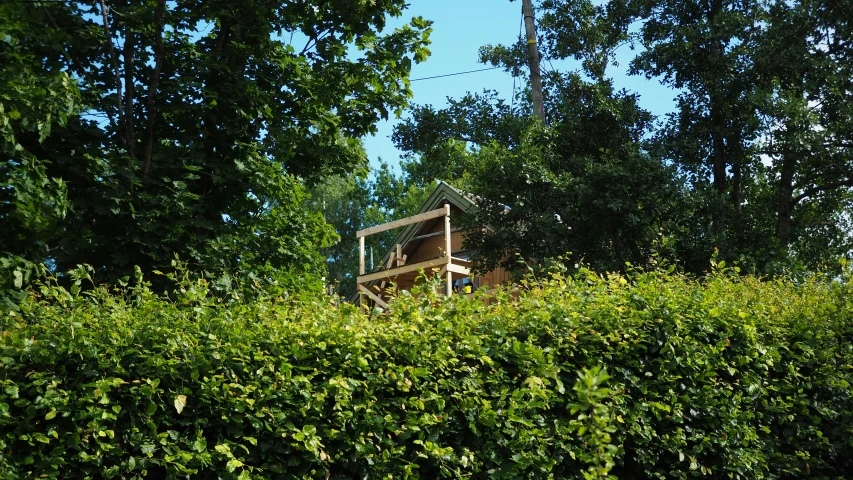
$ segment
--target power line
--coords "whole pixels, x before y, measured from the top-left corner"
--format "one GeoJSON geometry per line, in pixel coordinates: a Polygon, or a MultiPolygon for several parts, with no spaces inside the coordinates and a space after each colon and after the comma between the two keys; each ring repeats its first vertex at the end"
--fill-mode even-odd
{"type": "Polygon", "coordinates": [[[466,74],[479,72],[498,69],[503,67],[497,66],[499,67],[493,67],[474,70],[454,73],[440,75],[415,79],[411,79],[410,82],[433,79],[466,74]]]}

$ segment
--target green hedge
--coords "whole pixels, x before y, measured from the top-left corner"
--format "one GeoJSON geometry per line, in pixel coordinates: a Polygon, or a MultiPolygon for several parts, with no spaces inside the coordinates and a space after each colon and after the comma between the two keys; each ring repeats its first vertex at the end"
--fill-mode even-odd
{"type": "Polygon", "coordinates": [[[523,285],[520,300],[503,291],[490,303],[474,298],[442,302],[437,293],[397,298],[390,313],[368,317],[347,305],[336,307],[327,299],[275,299],[226,306],[208,298],[203,281],[186,285],[170,300],[140,288],[110,292],[99,288],[77,295],[46,285],[15,312],[0,315],[0,478],[354,478],[581,478],[597,448],[583,415],[594,412],[611,436],[616,463],[610,474],[623,478],[845,478],[853,471],[853,406],[850,384],[853,373],[853,284],[846,280],[765,281],[718,272],[701,280],[660,272],[603,276],[584,271],[523,285]],[[594,410],[576,406],[582,385],[573,390],[579,370],[604,366],[612,378],[594,410]]]}

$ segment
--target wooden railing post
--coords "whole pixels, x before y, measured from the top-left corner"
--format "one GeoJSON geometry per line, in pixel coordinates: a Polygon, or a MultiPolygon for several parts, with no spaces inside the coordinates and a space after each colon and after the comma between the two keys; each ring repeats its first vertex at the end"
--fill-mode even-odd
{"type": "Polygon", "coordinates": [[[365,238],[360,236],[359,241],[359,250],[360,254],[359,259],[359,274],[364,276],[365,272],[365,238]]]}
{"type": "Polygon", "coordinates": [[[452,246],[451,205],[447,202],[443,207],[427,212],[357,231],[356,235],[359,240],[359,275],[356,281],[359,293],[368,296],[376,302],[375,293],[363,285],[369,282],[377,280],[382,281],[380,292],[389,278],[423,269],[439,267],[446,273],[446,296],[451,296],[453,292],[453,273],[468,275],[469,271],[465,266],[452,264],[452,246]],[[395,247],[396,252],[392,251],[383,271],[366,273],[365,256],[365,237],[397,228],[444,217],[444,227],[443,231],[427,234],[416,238],[421,239],[440,235],[444,235],[444,256],[411,264],[406,263],[408,255],[401,255],[405,246],[399,243],[395,247]]]}
{"type": "Polygon", "coordinates": [[[452,294],[452,273],[449,266],[452,262],[451,225],[450,214],[451,210],[449,204],[445,204],[445,221],[444,226],[445,248],[445,252],[446,262],[448,266],[446,273],[447,277],[446,296],[450,297],[452,294]]]}
{"type": "MultiPolygon", "coordinates": [[[[359,275],[362,276],[365,274],[365,237],[359,237],[359,275]]],[[[359,306],[363,313],[367,311],[365,303],[365,295],[362,293],[361,286],[358,282],[357,285],[357,290],[360,296],[359,306]]]]}

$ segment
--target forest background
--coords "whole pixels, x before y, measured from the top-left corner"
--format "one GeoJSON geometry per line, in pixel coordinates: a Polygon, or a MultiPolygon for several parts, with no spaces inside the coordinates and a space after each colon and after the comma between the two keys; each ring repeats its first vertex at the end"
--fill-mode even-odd
{"type": "MultiPolygon", "coordinates": [[[[222,293],[247,296],[257,289],[285,292],[333,287],[342,294],[351,291],[357,263],[355,230],[413,213],[440,179],[485,200],[469,222],[493,227],[494,235],[468,238],[479,268],[487,269],[521,255],[543,261],[569,252],[599,271],[667,261],[689,272],[703,272],[713,254],[761,275],[837,267],[850,250],[853,126],[851,4],[827,1],[772,2],[616,0],[606,2],[547,0],[535,2],[547,118],[544,126],[533,119],[524,39],[481,47],[479,62],[509,74],[515,83],[510,94],[481,88],[474,73],[463,77],[471,91],[438,106],[412,103],[411,68],[429,57],[431,22],[419,16],[410,20],[403,1],[228,2],[7,2],[0,6],[0,152],[0,289],[11,304],[41,266],[59,273],[90,264],[101,282],[122,283],[135,275],[169,271],[176,257],[209,278],[222,293]],[[362,139],[376,132],[379,120],[400,116],[391,138],[403,155],[399,166],[369,160],[362,139]],[[636,92],[615,87],[613,78],[626,71],[674,99],[672,112],[654,117],[636,92]]],[[[393,237],[392,232],[370,244],[379,258],[393,237]]]]}

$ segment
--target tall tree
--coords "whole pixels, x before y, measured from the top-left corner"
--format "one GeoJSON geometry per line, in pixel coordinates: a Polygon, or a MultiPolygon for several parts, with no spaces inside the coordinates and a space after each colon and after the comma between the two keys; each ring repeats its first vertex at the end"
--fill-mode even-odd
{"type": "MultiPolygon", "coordinates": [[[[550,66],[543,77],[548,128],[538,128],[533,120],[529,85],[518,97],[505,102],[494,93],[468,94],[440,111],[428,106],[414,106],[411,117],[395,129],[396,145],[417,159],[416,172],[451,181],[481,199],[471,223],[491,226],[492,235],[468,235],[467,244],[478,252],[474,259],[482,271],[498,265],[516,268],[516,252],[530,259],[542,260],[569,252],[601,269],[624,269],[626,261],[645,264],[659,238],[659,228],[672,223],[682,210],[674,207],[680,195],[676,172],[643,150],[642,142],[653,122],[650,114],[639,107],[636,95],[615,90],[606,73],[607,59],[584,44],[594,38],[596,46],[604,45],[606,31],[592,21],[600,10],[590,2],[573,2],[569,5],[541,1],[538,12],[542,59],[550,66]],[[562,72],[553,68],[552,61],[582,59],[583,71],[562,72]]],[[[515,76],[524,78],[526,42],[522,39],[512,45],[489,45],[481,48],[481,61],[502,67],[515,76]]]]}
{"type": "MultiPolygon", "coordinates": [[[[744,257],[756,268],[772,272],[777,261],[818,265],[849,251],[850,243],[843,229],[850,210],[849,103],[841,99],[850,97],[850,55],[849,4],[819,1],[776,2],[619,0],[608,3],[606,22],[618,32],[609,38],[628,38],[639,43],[643,50],[631,61],[631,71],[679,89],[678,108],[655,139],[657,151],[687,174],[695,191],[706,191],[711,195],[698,213],[707,212],[712,226],[708,239],[723,250],[725,256],[744,257]]],[[[705,235],[698,228],[691,238],[705,235]]]]}
{"type": "Polygon", "coordinates": [[[31,259],[50,262],[61,271],[80,263],[93,264],[104,281],[128,275],[137,264],[146,272],[167,267],[174,254],[216,277],[229,267],[258,268],[264,281],[279,270],[322,272],[323,259],[312,244],[327,245],[334,235],[318,216],[304,210],[304,184],[350,170],[366,161],[356,139],[375,130],[376,121],[403,107],[410,95],[408,76],[412,63],[426,58],[430,22],[415,17],[409,25],[382,34],[388,17],[402,15],[404,0],[270,2],[255,0],[195,2],[100,0],[96,2],[49,2],[30,4],[16,12],[21,26],[8,35],[16,47],[39,60],[45,78],[66,73],[78,86],[85,111],[54,130],[48,142],[39,143],[39,135],[14,126],[17,142],[41,162],[47,176],[68,185],[69,214],[51,231],[35,227],[30,234],[46,244],[45,252],[31,259]]]}
{"type": "Polygon", "coordinates": [[[51,254],[43,233],[57,231],[68,209],[65,181],[48,176],[46,163],[22,144],[23,138],[32,137],[31,143],[39,144],[49,137],[52,129],[64,126],[69,117],[79,110],[79,95],[73,80],[54,59],[42,59],[19,39],[27,36],[50,44],[52,31],[44,25],[32,25],[25,21],[27,5],[20,2],[9,2],[0,5],[0,75],[0,309],[7,311],[9,306],[3,301],[6,294],[25,284],[33,269],[33,259],[44,259],[51,254]]]}
{"type": "Polygon", "coordinates": [[[537,261],[570,253],[601,269],[623,269],[627,260],[640,265],[649,259],[661,227],[679,213],[674,203],[680,195],[675,171],[643,152],[640,143],[650,124],[652,116],[638,107],[636,96],[615,91],[609,81],[587,82],[579,74],[550,72],[546,77],[546,106],[551,123],[547,129],[537,126],[529,114],[529,103],[512,108],[491,94],[467,96],[439,112],[430,107],[414,107],[412,116],[397,128],[394,135],[399,147],[407,149],[418,159],[414,172],[434,174],[479,198],[478,207],[469,220],[470,226],[488,225],[493,232],[487,235],[468,234],[466,244],[478,253],[473,257],[477,268],[485,272],[498,265],[516,269],[516,253],[537,261]]]}
{"type": "Polygon", "coordinates": [[[775,218],[773,233],[783,252],[791,249],[809,257],[812,264],[849,252],[851,245],[849,235],[853,170],[853,108],[849,100],[853,92],[853,33],[848,20],[853,13],[853,6],[844,2],[779,2],[772,3],[768,10],[767,25],[756,53],[756,67],[765,74],[764,82],[769,82],[769,97],[762,110],[766,120],[762,153],[770,164],[771,181],[774,186],[773,211],[775,218]]]}
{"type": "Polygon", "coordinates": [[[327,264],[327,282],[338,294],[345,296],[355,290],[355,277],[358,273],[359,264],[356,232],[364,227],[364,215],[370,204],[370,193],[369,186],[362,172],[344,176],[340,175],[329,177],[311,189],[307,205],[310,210],[322,213],[325,219],[336,231],[338,238],[336,242],[322,250],[327,264]]]}
{"type": "Polygon", "coordinates": [[[396,125],[392,137],[396,146],[404,152],[404,167],[412,182],[421,185],[434,183],[436,179],[447,181],[459,180],[470,168],[471,155],[468,146],[483,146],[493,141],[511,148],[519,144],[526,129],[533,125],[533,121],[518,108],[500,98],[495,91],[487,90],[479,94],[468,93],[461,99],[448,98],[448,107],[437,109],[430,105],[416,105],[411,108],[412,115],[396,125]]]}
{"type": "Polygon", "coordinates": [[[675,162],[689,177],[693,186],[707,193],[707,211],[711,226],[708,239],[728,254],[745,248],[743,208],[744,202],[744,180],[754,168],[755,157],[749,152],[757,138],[759,122],[754,101],[758,85],[752,67],[752,57],[763,16],[762,3],[724,0],[682,0],[674,1],[642,0],[617,0],[607,5],[612,21],[624,30],[620,33],[639,43],[643,50],[630,63],[630,73],[644,75],[649,79],[659,78],[663,84],[679,91],[676,110],[658,136],[659,152],[668,160],[675,162]],[[629,29],[635,26],[638,30],[633,35],[629,29]]]}
{"type": "MultiPolygon", "coordinates": [[[[582,0],[543,0],[540,5],[546,57],[580,59],[590,78],[604,78],[606,68],[616,60],[615,50],[626,43],[639,48],[629,64],[629,72],[671,87],[677,95],[677,109],[656,129],[646,145],[647,152],[674,166],[687,181],[683,209],[691,213],[678,228],[674,238],[680,260],[691,270],[702,269],[715,246],[724,257],[743,259],[750,267],[769,272],[792,263],[818,266],[850,251],[850,236],[844,232],[850,217],[849,103],[850,89],[850,6],[845,2],[813,1],[743,2],[724,0],[612,0],[603,4],[582,0]]],[[[494,50],[506,59],[513,50],[494,50]]]]}

